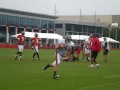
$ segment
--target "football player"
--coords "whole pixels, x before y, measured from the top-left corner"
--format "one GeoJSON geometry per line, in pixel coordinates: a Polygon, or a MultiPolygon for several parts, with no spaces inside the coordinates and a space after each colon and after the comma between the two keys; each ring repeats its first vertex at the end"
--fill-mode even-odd
{"type": "Polygon", "coordinates": [[[33,35],[36,36],[32,38],[32,49],[34,49],[34,53],[32,57],[32,59],[33,61],[36,54],[38,58],[39,61],[40,59],[38,52],[38,49],[41,43],[40,44],[41,39],[39,37],[38,39],[38,34],[36,33],[33,35]]]}
{"type": "Polygon", "coordinates": [[[54,67],[54,71],[53,78],[55,79],[59,77],[59,75],[57,75],[58,66],[61,62],[63,59],[63,58],[67,56],[67,54],[71,52],[70,46],[73,46],[71,44],[71,40],[69,39],[70,35],[66,35],[65,38],[64,40],[64,38],[60,40],[58,40],[58,41],[55,45],[55,51],[56,49],[55,57],[55,61],[53,63],[49,64],[48,64],[42,69],[45,70],[49,67],[54,67]]]}
{"type": "Polygon", "coordinates": [[[26,40],[26,38],[24,34],[26,33],[23,31],[22,30],[21,35],[18,35],[16,40],[18,41],[18,50],[15,56],[15,60],[17,60],[17,56],[19,55],[19,59],[21,62],[22,58],[22,54],[26,40]]]}

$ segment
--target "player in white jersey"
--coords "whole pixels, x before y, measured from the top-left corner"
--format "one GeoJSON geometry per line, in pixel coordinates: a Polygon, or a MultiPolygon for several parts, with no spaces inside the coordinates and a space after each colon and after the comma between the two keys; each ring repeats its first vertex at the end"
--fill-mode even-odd
{"type": "Polygon", "coordinates": [[[64,40],[64,38],[60,40],[58,40],[58,41],[55,45],[55,51],[56,49],[55,57],[55,61],[53,63],[49,64],[48,64],[42,69],[45,70],[49,67],[54,67],[54,71],[53,78],[55,79],[59,77],[59,75],[57,75],[58,66],[61,62],[63,59],[63,57],[66,57],[69,52],[70,54],[71,50],[71,46],[73,46],[69,43],[71,43],[71,36],[70,35],[66,35],[65,38],[64,40]]]}
{"type": "Polygon", "coordinates": [[[102,43],[103,50],[104,60],[105,58],[104,62],[108,62],[108,59],[107,61],[108,57],[108,53],[110,49],[109,44],[109,42],[107,42],[107,38],[104,38],[104,41],[102,43]]]}
{"type": "Polygon", "coordinates": [[[86,57],[86,61],[87,59],[89,62],[90,58],[91,51],[90,48],[90,44],[91,36],[85,40],[84,45],[84,52],[86,57]]]}

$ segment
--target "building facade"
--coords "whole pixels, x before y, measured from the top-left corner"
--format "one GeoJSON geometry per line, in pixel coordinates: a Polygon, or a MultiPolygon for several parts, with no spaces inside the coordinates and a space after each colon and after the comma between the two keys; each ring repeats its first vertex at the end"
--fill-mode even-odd
{"type": "Polygon", "coordinates": [[[73,35],[82,35],[95,34],[99,37],[105,36],[104,35],[104,30],[106,29],[107,25],[101,24],[91,23],[75,21],[67,20],[56,20],[55,24],[56,32],[57,33],[61,34],[59,35],[64,35],[68,34],[73,35]]]}
{"type": "Polygon", "coordinates": [[[0,42],[6,43],[10,43],[11,42],[10,39],[11,35],[15,35],[16,34],[21,33],[21,31],[37,32],[46,33],[55,33],[55,19],[58,18],[58,17],[47,15],[40,14],[28,12],[13,10],[8,9],[0,8],[0,42]]]}
{"type": "MultiPolygon", "coordinates": [[[[120,25],[120,15],[65,15],[65,16],[63,15],[61,16],[57,16],[60,17],[56,19],[56,22],[55,27],[58,33],[62,34],[61,35],[65,34],[69,34],[78,35],[78,34],[87,35],[89,33],[96,33],[99,37],[103,37],[104,36],[108,37],[112,36],[110,34],[108,35],[110,29],[111,27],[111,30],[115,31],[117,30],[113,30],[114,28],[113,29],[112,24],[117,24],[118,26],[117,28],[119,33],[120,25]],[[63,31],[63,32],[60,31],[64,30],[63,31]]],[[[115,34],[112,38],[117,39],[113,37],[115,36],[115,34]]]]}
{"type": "MultiPolygon", "coordinates": [[[[47,33],[56,33],[62,35],[70,34],[71,35],[86,35],[96,33],[99,37],[106,36],[106,31],[110,28],[108,28],[112,23],[116,23],[117,22],[119,26],[120,20],[119,15],[95,15],[77,16],[54,16],[41,14],[29,12],[14,10],[2,8],[0,8],[0,43],[10,43],[14,41],[10,38],[13,35],[20,33],[22,31],[36,32],[47,33]]],[[[43,39],[43,42],[45,42],[45,39],[43,39]]]]}

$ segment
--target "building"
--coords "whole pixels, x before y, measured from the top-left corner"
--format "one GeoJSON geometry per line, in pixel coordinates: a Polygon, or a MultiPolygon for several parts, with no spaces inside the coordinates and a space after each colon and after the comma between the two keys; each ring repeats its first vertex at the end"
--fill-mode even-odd
{"type": "MultiPolygon", "coordinates": [[[[47,33],[57,33],[61,35],[67,35],[65,34],[76,35],[84,35],[96,33],[99,37],[106,36],[106,32],[109,28],[108,27],[113,23],[118,23],[118,27],[119,26],[120,20],[119,15],[89,15],[71,16],[54,16],[41,14],[29,12],[14,10],[2,8],[0,8],[0,43],[10,43],[14,41],[10,38],[11,36],[12,35],[20,33],[22,31],[36,32],[47,33]]],[[[43,40],[44,44],[46,41],[44,38],[43,40]]],[[[49,41],[46,42],[50,43],[49,41]]],[[[52,42],[53,44],[53,41],[52,42]]]]}
{"type": "Polygon", "coordinates": [[[11,35],[17,34],[21,32],[22,31],[38,32],[45,33],[55,33],[55,19],[59,17],[56,17],[54,16],[41,14],[28,12],[22,11],[14,10],[2,8],[0,8],[0,42],[6,43],[10,43],[11,41],[10,39],[11,35]]]}
{"type": "Polygon", "coordinates": [[[68,20],[64,21],[66,20],[56,20],[55,24],[56,22],[55,27],[57,31],[56,32],[62,35],[70,34],[71,35],[86,35],[95,33],[96,34],[100,37],[103,36],[103,33],[107,26],[103,24],[99,24],[84,22],[74,21],[68,20]]]}
{"type": "Polygon", "coordinates": [[[87,35],[89,33],[96,33],[99,37],[106,36],[106,31],[108,31],[108,30],[111,25],[111,24],[115,23],[119,23],[117,24],[120,25],[120,18],[119,18],[120,16],[118,15],[86,15],[76,16],[72,16],[68,15],[70,16],[57,16],[60,18],[57,18],[55,24],[56,22],[55,27],[57,31],[57,33],[62,34],[60,35],[68,34],[79,35],[77,34],[87,35]]]}

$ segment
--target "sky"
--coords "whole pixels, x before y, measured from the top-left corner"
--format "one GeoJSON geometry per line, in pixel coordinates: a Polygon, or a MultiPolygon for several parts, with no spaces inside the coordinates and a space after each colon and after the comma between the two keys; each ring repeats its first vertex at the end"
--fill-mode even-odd
{"type": "Polygon", "coordinates": [[[111,14],[113,15],[120,14],[120,0],[0,0],[0,7],[3,8],[13,9],[17,10],[30,12],[43,14],[52,15],[81,15],[79,14],[84,15],[94,15],[96,12],[96,15],[111,15],[111,14]],[[56,7],[56,14],[55,11],[55,5],[56,7]]]}

